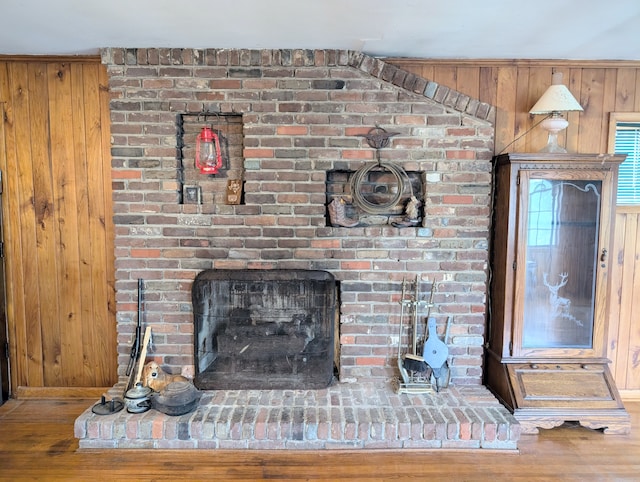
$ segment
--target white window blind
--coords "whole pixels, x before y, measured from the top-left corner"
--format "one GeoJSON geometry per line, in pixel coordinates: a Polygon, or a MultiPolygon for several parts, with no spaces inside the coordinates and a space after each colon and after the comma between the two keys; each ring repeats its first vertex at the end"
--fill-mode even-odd
{"type": "Polygon", "coordinates": [[[616,122],[615,147],[615,153],[620,154],[627,154],[627,159],[620,165],[618,185],[617,204],[622,205],[640,205],[640,122],[616,122]]]}

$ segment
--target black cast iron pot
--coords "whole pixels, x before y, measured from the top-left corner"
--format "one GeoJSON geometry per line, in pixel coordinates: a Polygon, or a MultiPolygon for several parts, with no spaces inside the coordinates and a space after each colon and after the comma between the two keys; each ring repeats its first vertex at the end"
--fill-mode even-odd
{"type": "Polygon", "coordinates": [[[154,393],[151,397],[152,401],[152,408],[153,408],[165,414],[173,416],[182,415],[193,411],[197,406],[199,399],[199,392],[191,381],[177,381],[170,383],[162,390],[158,393],[154,393]]]}

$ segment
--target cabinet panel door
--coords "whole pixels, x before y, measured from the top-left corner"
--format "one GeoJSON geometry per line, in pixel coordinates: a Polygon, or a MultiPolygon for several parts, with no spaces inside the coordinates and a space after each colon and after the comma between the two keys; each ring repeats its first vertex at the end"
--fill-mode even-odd
{"type": "Polygon", "coordinates": [[[547,408],[551,407],[555,409],[570,408],[574,409],[587,408],[617,409],[623,407],[618,397],[614,382],[607,365],[599,364],[542,364],[538,365],[528,364],[512,364],[507,367],[519,408],[547,408]]]}
{"type": "Polygon", "coordinates": [[[519,213],[516,288],[520,292],[514,307],[514,350],[521,356],[602,356],[604,313],[600,306],[605,300],[607,254],[610,224],[603,215],[604,209],[609,209],[607,173],[598,171],[536,171],[522,170],[520,174],[518,205],[519,213]]]}

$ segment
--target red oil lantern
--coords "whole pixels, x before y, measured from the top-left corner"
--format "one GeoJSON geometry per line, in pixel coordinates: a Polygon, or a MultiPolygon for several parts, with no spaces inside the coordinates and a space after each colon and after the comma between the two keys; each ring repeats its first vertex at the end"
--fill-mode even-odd
{"type": "Polygon", "coordinates": [[[218,135],[209,127],[203,127],[196,140],[196,151],[195,164],[202,174],[217,174],[222,164],[222,159],[218,135]]]}

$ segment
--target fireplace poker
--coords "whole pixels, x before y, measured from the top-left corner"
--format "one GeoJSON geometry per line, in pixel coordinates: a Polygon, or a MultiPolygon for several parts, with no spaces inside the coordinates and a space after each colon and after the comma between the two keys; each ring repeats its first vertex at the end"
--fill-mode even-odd
{"type": "Polygon", "coordinates": [[[401,311],[399,328],[398,351],[397,364],[398,362],[398,368],[404,384],[408,384],[410,380],[408,373],[404,366],[404,360],[402,356],[401,348],[402,344],[403,328],[403,323],[406,300],[405,301],[406,291],[406,279],[403,278],[402,287],[402,293],[400,302],[401,306],[401,311]]]}
{"type": "Polygon", "coordinates": [[[428,332],[428,321],[431,315],[431,310],[434,305],[433,302],[434,294],[436,287],[435,281],[431,284],[431,289],[428,303],[427,304],[428,310],[427,308],[426,322],[422,341],[422,345],[424,348],[424,345],[427,341],[429,333],[428,332]]]}
{"type": "Polygon", "coordinates": [[[127,385],[125,388],[125,393],[130,388],[133,376],[135,375],[134,368],[139,357],[142,343],[142,303],[143,283],[143,279],[138,279],[137,321],[134,338],[130,354],[130,357],[126,371],[126,374],[129,378],[127,385]]]}

